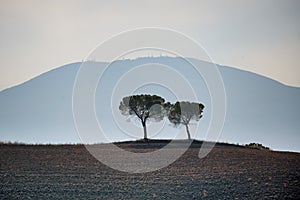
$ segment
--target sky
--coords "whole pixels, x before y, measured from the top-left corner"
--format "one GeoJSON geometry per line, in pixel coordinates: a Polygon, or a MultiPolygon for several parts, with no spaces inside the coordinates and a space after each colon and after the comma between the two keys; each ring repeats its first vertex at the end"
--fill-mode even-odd
{"type": "Polygon", "coordinates": [[[263,0],[242,1],[238,0],[218,1],[214,0],[208,1],[95,1],[74,1],[58,0],[32,1],[0,0],[0,30],[1,34],[0,43],[0,91],[28,80],[40,74],[68,63],[81,61],[102,42],[119,33],[127,30],[144,27],[160,27],[175,30],[185,34],[201,44],[215,63],[234,67],[254,72],[271,78],[288,85],[300,87],[300,0],[263,0]]]}

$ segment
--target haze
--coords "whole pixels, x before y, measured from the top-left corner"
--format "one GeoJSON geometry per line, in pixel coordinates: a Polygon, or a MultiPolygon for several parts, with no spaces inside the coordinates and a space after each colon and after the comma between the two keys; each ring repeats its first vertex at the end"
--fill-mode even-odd
{"type": "Polygon", "coordinates": [[[212,59],[215,63],[232,66],[261,74],[279,81],[287,85],[300,86],[299,48],[300,36],[300,1],[282,1],[278,0],[252,1],[136,1],[31,1],[22,1],[6,0],[0,2],[0,29],[1,33],[0,52],[1,63],[0,72],[0,91],[4,89],[23,82],[51,69],[58,67],[64,64],[82,60],[100,43],[119,32],[141,27],[163,27],[179,31],[191,37],[204,46],[212,59]]]}

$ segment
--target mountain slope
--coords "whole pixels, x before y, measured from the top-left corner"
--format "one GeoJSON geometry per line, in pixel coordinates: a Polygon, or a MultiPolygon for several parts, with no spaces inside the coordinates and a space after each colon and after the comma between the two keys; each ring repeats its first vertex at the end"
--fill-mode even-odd
{"type": "MultiPolygon", "coordinates": [[[[218,66],[225,85],[227,100],[227,110],[225,123],[223,131],[219,141],[235,143],[240,143],[259,142],[274,149],[300,151],[298,143],[300,140],[300,108],[298,104],[300,101],[300,88],[286,86],[273,80],[253,73],[224,66],[218,66]]],[[[17,141],[35,143],[69,143],[80,142],[74,126],[72,111],[72,94],[73,86],[76,75],[81,63],[72,63],[58,68],[41,75],[23,84],[0,92],[0,141],[17,141]]],[[[209,124],[209,119],[211,108],[208,91],[205,87],[205,83],[201,82],[190,72],[186,68],[185,64],[180,59],[176,58],[163,57],[161,58],[141,58],[134,60],[119,61],[115,63],[115,68],[112,68],[111,74],[116,75],[110,79],[115,82],[118,77],[130,69],[132,65],[139,65],[144,63],[155,62],[170,66],[187,76],[192,85],[197,87],[203,98],[202,100],[206,106],[203,119],[200,120],[200,128],[206,129],[209,124]]],[[[132,138],[125,135],[121,135],[116,133],[112,135],[113,140],[118,141],[132,138]]],[[[102,113],[108,112],[110,108],[108,106],[105,111],[97,109],[98,117],[106,120],[102,113]]],[[[153,137],[167,138],[171,135],[165,134],[153,137]]],[[[153,93],[155,88],[145,88],[149,93],[153,93]]],[[[113,85],[104,88],[108,91],[113,90],[113,85]]],[[[96,99],[103,94],[97,90],[96,95],[96,99]]],[[[204,67],[209,63],[200,61],[204,67]]],[[[170,126],[168,130],[177,130],[170,126]]],[[[202,139],[202,134],[197,139],[202,139]]],[[[140,132],[135,136],[139,137],[140,132]]]]}
{"type": "Polygon", "coordinates": [[[1,131],[0,136],[1,140],[21,141],[30,142],[38,142],[47,143],[64,141],[65,142],[71,142],[80,141],[75,132],[73,121],[71,100],[72,94],[72,89],[76,74],[81,63],[75,63],[73,64],[69,64],[43,74],[18,86],[5,90],[0,93],[0,110],[2,111],[0,115],[0,123],[1,131]]]}

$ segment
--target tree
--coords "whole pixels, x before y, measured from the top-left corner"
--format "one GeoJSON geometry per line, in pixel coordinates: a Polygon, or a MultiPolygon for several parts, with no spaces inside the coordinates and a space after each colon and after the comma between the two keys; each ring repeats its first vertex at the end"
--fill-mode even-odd
{"type": "Polygon", "coordinates": [[[156,95],[142,94],[140,95],[135,95],[124,97],[120,103],[119,109],[123,115],[127,115],[125,116],[131,115],[137,117],[140,121],[143,127],[144,135],[144,140],[147,140],[147,130],[146,128],[147,120],[161,121],[164,117],[165,116],[164,105],[165,100],[161,97],[156,95]]]}
{"type": "Polygon", "coordinates": [[[186,127],[186,131],[188,136],[189,141],[191,138],[188,126],[191,120],[199,121],[202,117],[202,113],[204,108],[204,105],[200,103],[191,102],[187,102],[183,101],[184,102],[177,102],[170,107],[169,109],[168,118],[170,122],[176,126],[183,125],[186,127]]]}

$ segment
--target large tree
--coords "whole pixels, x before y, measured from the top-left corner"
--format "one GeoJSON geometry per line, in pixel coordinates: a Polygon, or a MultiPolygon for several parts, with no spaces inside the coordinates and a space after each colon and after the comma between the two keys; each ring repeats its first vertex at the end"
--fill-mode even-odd
{"type": "Polygon", "coordinates": [[[191,138],[189,128],[188,126],[191,120],[198,121],[201,119],[203,110],[204,109],[204,105],[200,103],[190,102],[183,101],[181,102],[177,102],[169,107],[168,118],[170,122],[176,126],[183,125],[186,127],[186,131],[188,136],[189,141],[191,138]]]}
{"type": "Polygon", "coordinates": [[[124,97],[120,103],[119,109],[123,115],[127,115],[125,116],[131,115],[137,117],[140,121],[143,127],[144,135],[144,140],[147,140],[147,127],[146,129],[147,120],[150,120],[159,121],[163,119],[165,115],[164,104],[165,100],[161,97],[156,95],[142,94],[140,95],[135,95],[124,97]]]}

